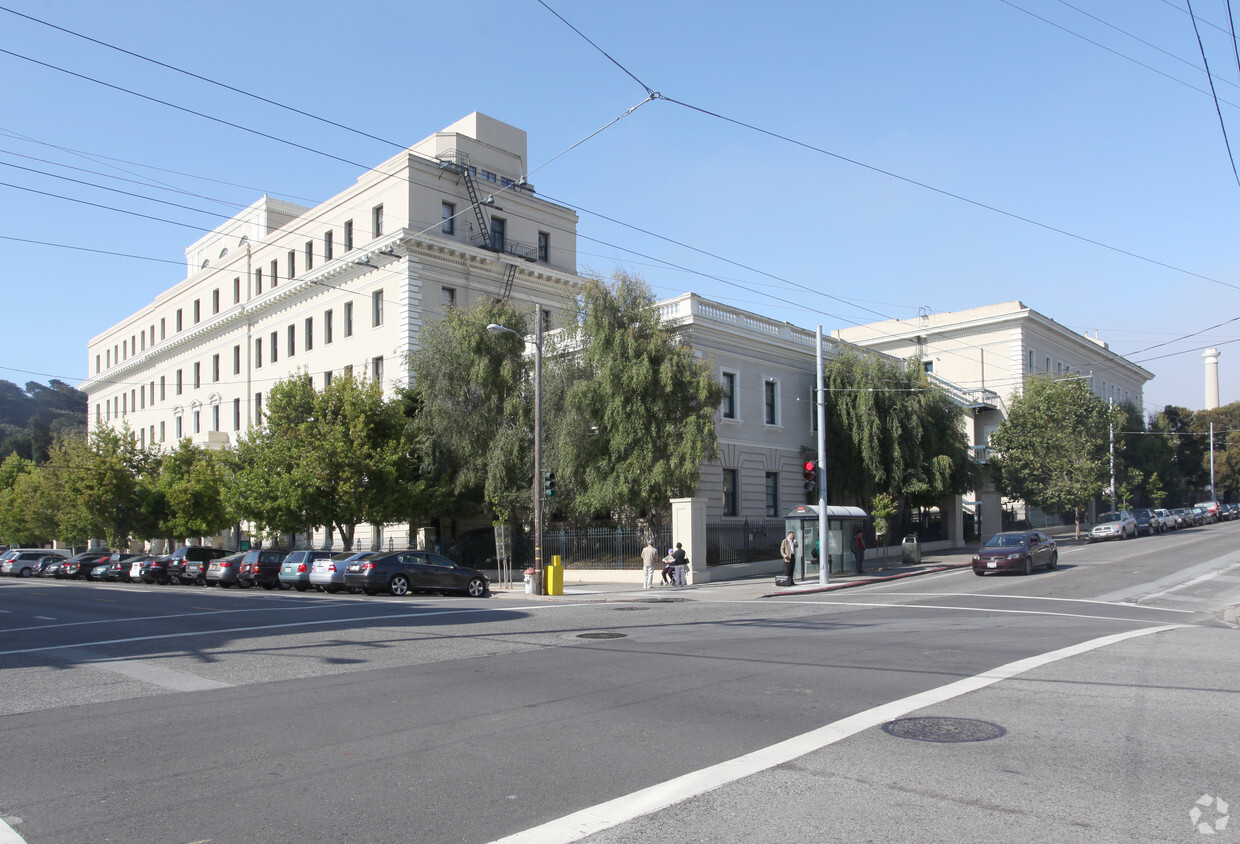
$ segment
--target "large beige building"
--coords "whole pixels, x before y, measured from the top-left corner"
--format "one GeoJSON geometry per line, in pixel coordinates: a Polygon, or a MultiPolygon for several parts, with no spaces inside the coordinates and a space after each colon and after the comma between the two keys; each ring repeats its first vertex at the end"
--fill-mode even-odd
{"type": "MultiPolygon", "coordinates": [[[[959,311],[924,315],[908,320],[887,320],[834,332],[840,340],[905,359],[918,358],[931,377],[949,382],[944,388],[972,413],[966,430],[979,462],[986,463],[990,437],[1005,416],[1008,401],[1021,393],[1026,378],[1036,375],[1088,379],[1094,393],[1105,400],[1142,407],[1144,386],[1154,375],[1110,350],[1104,340],[1075,332],[1016,300],[959,311]]],[[[987,473],[983,489],[978,491],[978,503],[988,534],[1000,529],[997,519],[1002,503],[987,473]]]]}
{"type": "Polygon", "coordinates": [[[260,416],[264,397],[275,383],[301,370],[318,386],[346,370],[378,380],[388,389],[406,382],[405,355],[418,346],[420,328],[455,304],[465,306],[480,297],[510,297],[518,307],[537,308],[545,324],[552,324],[566,293],[576,288],[576,213],[540,198],[523,178],[528,168],[525,131],[475,112],[361,175],[356,184],[311,209],[265,196],[186,249],[187,275],[152,302],[90,340],[88,350],[89,378],[78,387],[88,394],[91,426],[128,424],[140,442],[171,445],[185,437],[200,445],[225,447],[260,416]]]}

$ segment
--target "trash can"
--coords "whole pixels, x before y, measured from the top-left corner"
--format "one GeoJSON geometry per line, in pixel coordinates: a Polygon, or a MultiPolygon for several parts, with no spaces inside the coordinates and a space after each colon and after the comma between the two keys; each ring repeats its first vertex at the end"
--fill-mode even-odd
{"type": "Polygon", "coordinates": [[[901,562],[905,565],[914,565],[921,563],[921,551],[919,539],[916,534],[909,534],[904,537],[901,547],[901,562]]]}

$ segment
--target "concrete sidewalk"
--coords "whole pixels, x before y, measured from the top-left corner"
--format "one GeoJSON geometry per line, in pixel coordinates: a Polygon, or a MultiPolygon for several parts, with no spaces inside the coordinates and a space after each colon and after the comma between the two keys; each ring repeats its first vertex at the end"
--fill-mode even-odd
{"type": "Polygon", "coordinates": [[[920,564],[908,565],[899,562],[899,548],[892,554],[885,569],[877,570],[880,560],[867,559],[865,573],[832,574],[829,583],[824,585],[815,580],[803,581],[792,587],[776,587],[770,575],[733,580],[710,582],[679,587],[657,586],[646,591],[640,584],[599,582],[566,584],[562,596],[526,595],[523,582],[508,589],[493,587],[493,596],[497,599],[580,603],[585,602],[674,602],[696,600],[746,600],[828,592],[863,585],[915,577],[970,566],[976,546],[925,553],[920,564]]]}

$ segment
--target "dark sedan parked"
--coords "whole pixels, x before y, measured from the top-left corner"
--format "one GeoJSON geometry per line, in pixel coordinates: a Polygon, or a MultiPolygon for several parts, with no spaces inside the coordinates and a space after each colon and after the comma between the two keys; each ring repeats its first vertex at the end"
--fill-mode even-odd
{"type": "Polygon", "coordinates": [[[280,583],[279,574],[281,565],[292,549],[284,548],[266,548],[248,550],[239,565],[237,585],[241,588],[248,588],[257,583],[266,589],[290,588],[280,583]]]}
{"type": "Polygon", "coordinates": [[[77,579],[90,580],[95,567],[106,566],[111,558],[111,552],[106,551],[101,554],[80,555],[67,561],[61,565],[60,569],[56,576],[61,579],[77,579]]]}
{"type": "Polygon", "coordinates": [[[1044,565],[1050,571],[1058,566],[1057,546],[1053,539],[1038,531],[995,533],[972,558],[972,565],[975,575],[981,576],[989,572],[1014,571],[1027,575],[1032,574],[1033,569],[1044,565]]]}
{"type": "Polygon", "coordinates": [[[473,597],[483,597],[489,593],[489,585],[485,576],[479,571],[457,565],[447,558],[427,551],[406,550],[383,554],[377,554],[349,563],[345,571],[344,580],[346,588],[359,588],[371,596],[385,590],[396,596],[405,595],[412,591],[462,592],[473,597]]]}

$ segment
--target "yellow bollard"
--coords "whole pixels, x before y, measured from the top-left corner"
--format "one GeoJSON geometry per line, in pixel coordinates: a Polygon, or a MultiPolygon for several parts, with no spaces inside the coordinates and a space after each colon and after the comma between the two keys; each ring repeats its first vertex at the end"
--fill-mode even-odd
{"type": "Polygon", "coordinates": [[[546,594],[550,596],[559,596],[563,595],[563,584],[564,572],[560,555],[554,555],[544,572],[546,590],[546,594]]]}

